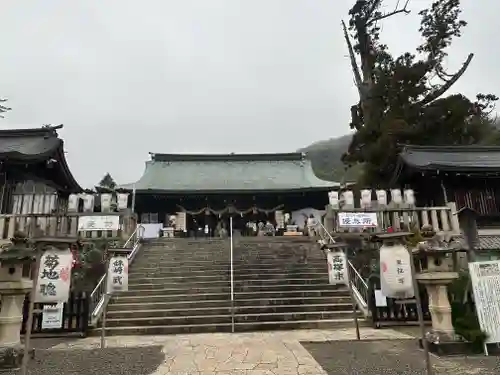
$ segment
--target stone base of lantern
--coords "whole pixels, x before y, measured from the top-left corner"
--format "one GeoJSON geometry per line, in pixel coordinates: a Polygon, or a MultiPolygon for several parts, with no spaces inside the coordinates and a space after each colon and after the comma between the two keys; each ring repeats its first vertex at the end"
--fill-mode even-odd
{"type": "Polygon", "coordinates": [[[0,372],[9,371],[15,369],[20,369],[21,365],[24,354],[24,346],[20,344],[19,345],[9,346],[0,346],[0,372]]]}
{"type": "MultiPolygon", "coordinates": [[[[431,342],[428,340],[429,353],[430,352],[438,356],[444,356],[467,355],[479,354],[483,352],[480,350],[470,342],[461,341],[439,342],[431,342]]],[[[419,345],[422,350],[423,348],[422,339],[419,339],[419,345]]]]}

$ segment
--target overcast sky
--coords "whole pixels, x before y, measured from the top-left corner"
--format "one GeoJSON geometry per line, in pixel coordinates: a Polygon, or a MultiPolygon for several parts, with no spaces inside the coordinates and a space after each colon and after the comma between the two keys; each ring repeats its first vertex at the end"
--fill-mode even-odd
{"type": "MultiPolygon", "coordinates": [[[[71,170],[83,187],[92,187],[108,170],[119,183],[133,182],[141,176],[149,152],[179,153],[276,152],[293,151],[315,141],[348,133],[349,107],[357,100],[340,25],[355,0],[14,0],[0,0],[0,96],[8,98],[12,109],[0,123],[2,127],[37,127],[43,124],[65,124],[60,136],[64,138],[71,170]]],[[[497,33],[496,21],[500,12],[500,2],[492,0],[463,0],[464,17],[470,24],[452,49],[448,63],[455,70],[470,51],[476,53],[471,67],[455,88],[472,97],[478,91],[500,93],[497,49],[492,49],[497,33]]],[[[419,41],[417,11],[428,4],[429,0],[411,0],[412,15],[395,17],[383,23],[383,37],[394,52],[412,49],[419,41]]],[[[396,0],[385,0],[393,8],[396,0]]]]}

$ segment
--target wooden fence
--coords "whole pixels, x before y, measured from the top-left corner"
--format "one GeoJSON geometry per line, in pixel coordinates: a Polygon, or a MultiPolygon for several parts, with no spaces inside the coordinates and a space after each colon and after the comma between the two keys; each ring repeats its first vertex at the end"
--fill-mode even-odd
{"type": "MultiPolygon", "coordinates": [[[[88,329],[90,300],[86,293],[82,292],[79,293],[71,292],[68,302],[64,304],[62,319],[62,327],[55,329],[42,329],[43,315],[43,304],[36,303],[33,318],[32,333],[35,335],[54,335],[77,334],[84,336],[87,334],[88,329]]],[[[21,334],[25,334],[26,330],[26,323],[28,318],[29,308],[29,296],[27,295],[24,302],[23,311],[23,319],[21,331],[21,334]]]]}
{"type": "Polygon", "coordinates": [[[113,212],[104,213],[98,212],[93,213],[68,213],[56,215],[54,214],[4,214],[0,215],[0,240],[7,240],[13,237],[15,231],[20,231],[29,236],[33,226],[33,220],[36,226],[49,236],[56,236],[79,237],[83,239],[126,239],[135,229],[135,221],[132,216],[123,213],[113,212]],[[107,231],[78,231],[78,221],[81,216],[120,216],[120,229],[107,231]]]}

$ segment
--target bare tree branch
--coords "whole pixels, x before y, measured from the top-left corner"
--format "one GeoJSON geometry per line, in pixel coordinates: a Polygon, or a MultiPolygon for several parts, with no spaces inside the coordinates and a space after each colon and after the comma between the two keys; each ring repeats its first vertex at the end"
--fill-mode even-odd
{"type": "Polygon", "coordinates": [[[353,46],[350,39],[345,22],[342,20],[343,31],[344,33],[344,37],[346,41],[348,49],[350,60],[355,82],[359,92],[361,96],[362,95],[362,91],[363,83],[359,69],[356,59],[353,46]]]}
{"type": "Polygon", "coordinates": [[[367,26],[369,26],[376,22],[390,17],[401,13],[408,14],[411,12],[407,8],[408,5],[410,0],[406,0],[405,4],[402,8],[398,9],[396,9],[393,11],[367,20],[366,25],[367,26]]]}
{"type": "Polygon", "coordinates": [[[442,95],[464,74],[471,62],[475,54],[472,53],[468,55],[466,60],[458,71],[438,89],[433,91],[423,99],[415,105],[424,106],[432,102],[437,99],[442,95]]]}

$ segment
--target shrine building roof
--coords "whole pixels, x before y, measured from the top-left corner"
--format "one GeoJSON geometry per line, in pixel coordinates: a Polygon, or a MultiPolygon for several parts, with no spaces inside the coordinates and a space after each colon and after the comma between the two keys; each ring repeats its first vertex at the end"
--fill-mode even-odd
{"type": "Polygon", "coordinates": [[[146,162],[146,168],[141,178],[136,183],[126,184],[119,187],[132,190],[135,185],[136,191],[180,193],[191,193],[272,191],[279,192],[293,191],[322,190],[327,191],[339,185],[338,183],[321,180],[314,174],[310,161],[301,153],[253,154],[236,154],[151,154],[151,160],[146,162]]]}
{"type": "Polygon", "coordinates": [[[80,186],[76,181],[71,173],[65,157],[64,146],[63,140],[58,136],[57,131],[62,125],[57,126],[44,126],[40,128],[20,129],[10,129],[0,130],[0,162],[4,166],[4,170],[8,165],[11,174],[17,174],[17,178],[35,179],[42,180],[46,183],[54,186],[57,190],[71,192],[78,192],[82,190],[80,186]]]}
{"type": "Polygon", "coordinates": [[[500,171],[500,147],[484,146],[423,146],[405,145],[399,156],[399,161],[409,167],[421,170],[463,171],[484,171],[489,170],[500,171]]]}

